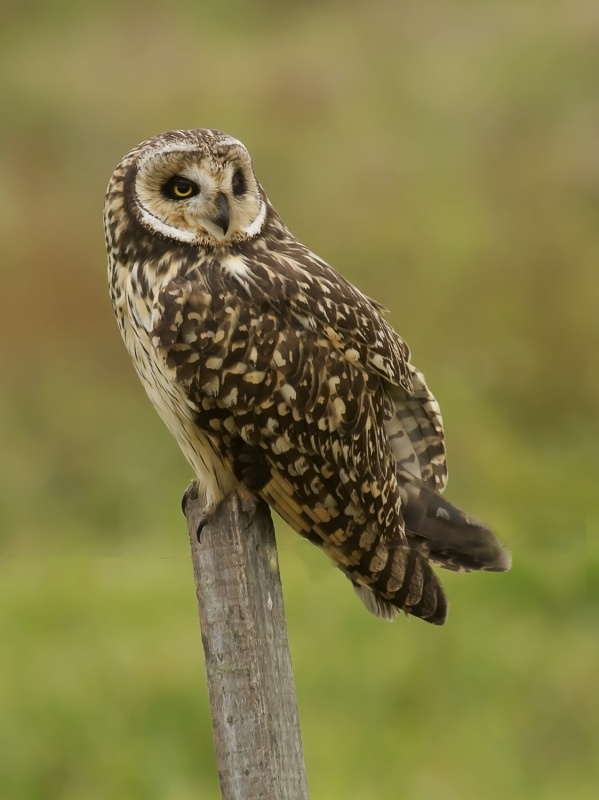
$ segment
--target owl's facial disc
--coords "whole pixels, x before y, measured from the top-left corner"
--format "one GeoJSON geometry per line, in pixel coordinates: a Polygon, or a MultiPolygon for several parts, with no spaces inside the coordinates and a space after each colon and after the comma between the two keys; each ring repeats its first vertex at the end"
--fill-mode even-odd
{"type": "Polygon", "coordinates": [[[226,149],[210,150],[205,146],[174,145],[145,153],[138,162],[135,183],[136,208],[139,220],[146,229],[162,237],[188,243],[217,246],[250,238],[260,233],[266,214],[266,205],[254,174],[249,156],[243,146],[232,140],[226,149]]]}

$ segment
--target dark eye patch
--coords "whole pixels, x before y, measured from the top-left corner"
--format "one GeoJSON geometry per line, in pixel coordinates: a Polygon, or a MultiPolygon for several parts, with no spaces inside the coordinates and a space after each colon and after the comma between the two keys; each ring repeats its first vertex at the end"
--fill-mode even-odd
{"type": "Polygon", "coordinates": [[[244,172],[240,169],[237,169],[234,173],[232,180],[232,188],[234,195],[238,197],[243,195],[246,192],[247,188],[244,172]]]}

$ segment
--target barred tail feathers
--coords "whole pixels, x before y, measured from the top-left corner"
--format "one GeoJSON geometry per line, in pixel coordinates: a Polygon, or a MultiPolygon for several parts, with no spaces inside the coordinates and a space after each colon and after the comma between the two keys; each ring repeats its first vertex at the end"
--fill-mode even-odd
{"type": "Polygon", "coordinates": [[[343,569],[351,581],[357,595],[368,610],[376,616],[392,622],[400,611],[436,625],[442,625],[447,620],[448,604],[442,585],[427,560],[416,549],[403,545],[396,547],[389,552],[390,570],[379,576],[366,576],[343,569]]]}
{"type": "Polygon", "coordinates": [[[447,601],[441,583],[429,563],[425,549],[419,545],[408,541],[398,529],[388,536],[368,530],[355,532],[340,547],[332,548],[326,545],[325,549],[341,571],[349,578],[358,596],[370,612],[377,616],[390,621],[401,611],[437,625],[443,624],[447,616],[447,601]],[[351,557],[360,552],[357,560],[351,557]]]}

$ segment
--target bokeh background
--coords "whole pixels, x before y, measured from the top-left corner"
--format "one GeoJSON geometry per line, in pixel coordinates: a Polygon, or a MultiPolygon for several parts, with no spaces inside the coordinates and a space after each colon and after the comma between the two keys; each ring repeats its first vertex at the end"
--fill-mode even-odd
{"type": "Polygon", "coordinates": [[[426,374],[444,410],[450,461],[449,498],[490,523],[515,552],[509,575],[443,575],[453,606],[445,629],[401,619],[391,626],[369,617],[344,580],[314,548],[278,524],[281,565],[311,797],[317,800],[388,798],[591,800],[599,787],[598,491],[599,7],[593,0],[426,0],[199,2],[32,0],[3,3],[0,30],[1,475],[0,518],[0,797],[10,800],[183,800],[219,796],[187,538],[178,502],[191,473],[139,386],[117,332],[107,294],[101,215],[104,188],[117,161],[138,141],[173,127],[219,127],[243,139],[253,155],[257,173],[283,218],[300,238],[390,310],[389,318],[411,345],[414,361],[426,374]]]}

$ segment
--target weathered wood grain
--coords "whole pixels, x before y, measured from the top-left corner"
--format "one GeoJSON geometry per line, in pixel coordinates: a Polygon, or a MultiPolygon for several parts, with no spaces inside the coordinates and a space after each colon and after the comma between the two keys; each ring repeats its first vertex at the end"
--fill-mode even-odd
{"type": "Polygon", "coordinates": [[[274,530],[268,506],[260,502],[254,513],[246,513],[235,492],[223,503],[212,520],[202,529],[199,543],[196,533],[203,512],[192,490],[184,507],[188,525],[211,709],[214,738],[221,790],[223,800],[304,800],[308,798],[294,683],[288,644],[274,530]]]}

